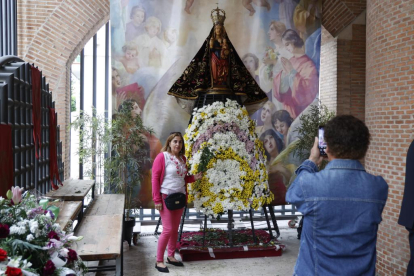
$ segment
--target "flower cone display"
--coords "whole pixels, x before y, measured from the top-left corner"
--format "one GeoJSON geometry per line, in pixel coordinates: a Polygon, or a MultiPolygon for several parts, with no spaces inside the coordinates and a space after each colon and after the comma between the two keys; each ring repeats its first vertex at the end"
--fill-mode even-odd
{"type": "Polygon", "coordinates": [[[193,118],[184,135],[187,161],[190,173],[195,174],[201,171],[205,172],[203,178],[189,185],[189,193],[188,202],[194,202],[194,207],[205,214],[216,218],[225,213],[230,209],[238,211],[247,211],[251,208],[256,210],[264,205],[272,202],[274,196],[269,189],[268,182],[268,177],[265,164],[266,158],[262,142],[257,138],[253,121],[249,118],[247,110],[236,102],[228,99],[226,103],[216,102],[198,109],[194,109],[193,118]]]}

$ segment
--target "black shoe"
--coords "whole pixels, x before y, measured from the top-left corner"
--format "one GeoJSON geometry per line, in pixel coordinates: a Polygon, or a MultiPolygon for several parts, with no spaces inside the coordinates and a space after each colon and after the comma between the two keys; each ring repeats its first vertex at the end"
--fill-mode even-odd
{"type": "Polygon", "coordinates": [[[170,261],[168,257],[167,258],[167,263],[170,264],[174,265],[175,266],[184,266],[182,262],[180,261],[170,261]]]}
{"type": "Polygon", "coordinates": [[[168,267],[163,267],[165,268],[161,267],[158,267],[157,264],[156,262],[155,267],[159,272],[169,273],[169,271],[168,267]]]}

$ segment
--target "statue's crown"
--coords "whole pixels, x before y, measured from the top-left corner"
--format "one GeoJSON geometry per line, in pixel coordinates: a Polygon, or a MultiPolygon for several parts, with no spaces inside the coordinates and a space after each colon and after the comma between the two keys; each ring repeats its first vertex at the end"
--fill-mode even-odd
{"type": "Polygon", "coordinates": [[[226,19],[226,15],[224,10],[218,8],[218,5],[217,8],[212,10],[211,13],[211,18],[213,22],[214,25],[222,25],[223,27],[224,23],[225,19],[226,19]]]}

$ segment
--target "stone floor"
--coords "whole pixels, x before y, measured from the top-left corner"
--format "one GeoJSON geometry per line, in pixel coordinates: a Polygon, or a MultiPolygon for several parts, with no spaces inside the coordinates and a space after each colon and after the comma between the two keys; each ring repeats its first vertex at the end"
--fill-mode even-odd
{"type": "MultiPolygon", "coordinates": [[[[266,257],[243,259],[215,260],[185,262],[184,267],[176,267],[168,264],[171,273],[167,274],[158,272],[155,268],[157,241],[157,237],[153,235],[154,227],[142,227],[137,245],[126,246],[124,250],[124,275],[140,275],[144,276],[157,275],[170,275],[185,276],[189,275],[194,276],[203,275],[207,276],[212,275],[222,276],[229,275],[245,276],[259,275],[288,276],[292,275],[299,248],[296,229],[292,229],[287,226],[287,221],[279,221],[281,235],[278,239],[287,246],[281,257],[266,257]]],[[[113,275],[113,273],[101,273],[98,275],[113,275]]],[[[178,252],[175,258],[180,259],[178,252]]]]}

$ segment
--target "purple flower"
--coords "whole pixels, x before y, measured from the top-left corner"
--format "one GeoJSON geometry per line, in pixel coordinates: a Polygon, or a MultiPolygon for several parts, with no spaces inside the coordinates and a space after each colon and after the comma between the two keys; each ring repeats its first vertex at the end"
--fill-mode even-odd
{"type": "Polygon", "coordinates": [[[9,234],[10,233],[9,226],[5,224],[0,224],[0,238],[6,238],[9,234]]]}
{"type": "Polygon", "coordinates": [[[78,260],[78,257],[76,251],[72,250],[73,249],[68,249],[68,254],[67,252],[68,258],[68,262],[72,262],[78,260]]]}
{"type": "Polygon", "coordinates": [[[60,240],[60,238],[58,234],[54,231],[50,231],[48,235],[48,238],[51,239],[60,240]]]}
{"type": "Polygon", "coordinates": [[[56,268],[54,264],[51,260],[48,260],[43,270],[43,275],[53,275],[54,271],[55,273],[56,268]]]}

